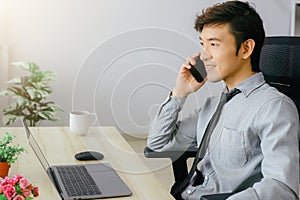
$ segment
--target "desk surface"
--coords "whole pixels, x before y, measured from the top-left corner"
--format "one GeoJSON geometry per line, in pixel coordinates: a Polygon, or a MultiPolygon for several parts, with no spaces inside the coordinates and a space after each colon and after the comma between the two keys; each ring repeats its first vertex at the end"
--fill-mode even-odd
{"type": "MultiPolygon", "coordinates": [[[[147,167],[117,130],[112,127],[91,127],[86,136],[79,136],[70,132],[68,127],[41,127],[37,128],[30,128],[33,132],[43,151],[50,165],[100,162],[98,161],[86,161],[88,162],[77,161],[74,157],[75,153],[86,150],[94,150],[99,151],[104,154],[104,158],[101,162],[108,162],[112,165],[119,175],[132,191],[133,195],[128,197],[112,198],[125,200],[164,199],[164,200],[173,199],[169,192],[147,167]]],[[[24,176],[31,182],[37,185],[40,191],[40,200],[55,200],[60,198],[54,187],[50,181],[47,175],[43,170],[27,141],[23,127],[0,127],[1,133],[9,132],[17,137],[14,142],[20,144],[29,152],[21,154],[17,162],[12,165],[8,176],[15,174],[20,174],[24,176]]]]}

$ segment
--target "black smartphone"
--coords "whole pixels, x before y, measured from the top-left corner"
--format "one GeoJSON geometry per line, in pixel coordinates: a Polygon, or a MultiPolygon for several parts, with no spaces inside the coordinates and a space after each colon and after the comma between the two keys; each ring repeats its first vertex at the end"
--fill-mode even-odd
{"type": "Polygon", "coordinates": [[[190,72],[196,80],[198,82],[202,82],[203,80],[207,75],[204,64],[198,55],[196,58],[196,63],[195,65],[191,65],[191,67],[190,72]]]}

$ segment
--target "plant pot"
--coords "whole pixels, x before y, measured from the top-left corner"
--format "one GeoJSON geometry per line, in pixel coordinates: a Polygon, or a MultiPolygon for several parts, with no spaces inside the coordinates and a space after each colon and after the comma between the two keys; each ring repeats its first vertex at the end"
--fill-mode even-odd
{"type": "Polygon", "coordinates": [[[10,165],[6,162],[0,162],[0,177],[3,178],[7,176],[9,171],[10,165]]]}

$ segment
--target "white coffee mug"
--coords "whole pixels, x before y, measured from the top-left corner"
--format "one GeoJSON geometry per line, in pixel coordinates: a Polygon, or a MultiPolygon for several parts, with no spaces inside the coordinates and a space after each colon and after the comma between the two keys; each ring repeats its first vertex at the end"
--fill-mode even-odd
{"type": "Polygon", "coordinates": [[[90,125],[94,123],[96,121],[97,117],[96,113],[91,113],[87,111],[81,110],[77,110],[79,111],[71,111],[70,114],[70,119],[69,123],[70,129],[73,133],[77,133],[79,135],[84,135],[86,134],[88,130],[90,125]]]}

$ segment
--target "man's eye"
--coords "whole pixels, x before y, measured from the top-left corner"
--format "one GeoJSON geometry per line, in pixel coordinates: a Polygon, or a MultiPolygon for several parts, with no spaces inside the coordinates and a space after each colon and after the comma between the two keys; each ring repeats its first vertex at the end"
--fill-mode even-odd
{"type": "Polygon", "coordinates": [[[215,43],[211,43],[212,48],[213,47],[217,45],[215,43]]]}
{"type": "Polygon", "coordinates": [[[200,42],[200,45],[203,46],[203,42],[200,42]]]}

